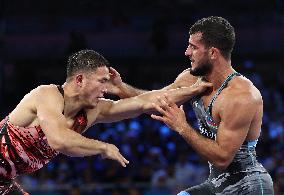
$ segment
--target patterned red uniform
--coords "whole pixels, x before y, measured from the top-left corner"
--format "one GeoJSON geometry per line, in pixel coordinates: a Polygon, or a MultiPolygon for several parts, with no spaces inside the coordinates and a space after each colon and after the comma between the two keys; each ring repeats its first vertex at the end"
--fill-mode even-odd
{"type": "MultiPolygon", "coordinates": [[[[13,192],[19,194],[25,194],[18,184],[16,184],[13,180],[15,177],[21,174],[33,172],[41,168],[59,153],[54,150],[48,145],[47,139],[40,126],[32,127],[22,127],[16,126],[10,123],[8,116],[0,122],[0,194],[8,194],[13,192]]],[[[73,127],[72,129],[77,132],[80,133],[86,128],[87,124],[87,118],[86,113],[82,110],[76,115],[73,127]]]]}

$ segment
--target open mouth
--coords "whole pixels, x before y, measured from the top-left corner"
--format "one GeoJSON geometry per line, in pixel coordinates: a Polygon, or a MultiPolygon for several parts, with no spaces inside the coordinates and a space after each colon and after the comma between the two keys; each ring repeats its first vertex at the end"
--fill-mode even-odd
{"type": "Polygon", "coordinates": [[[104,98],[104,95],[100,95],[99,97],[98,95],[98,99],[100,99],[104,98]]]}

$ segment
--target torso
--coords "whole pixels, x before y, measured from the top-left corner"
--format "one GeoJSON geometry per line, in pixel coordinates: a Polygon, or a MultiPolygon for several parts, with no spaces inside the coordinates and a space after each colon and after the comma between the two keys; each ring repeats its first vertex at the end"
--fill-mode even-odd
{"type": "MultiPolygon", "coordinates": [[[[40,126],[39,121],[37,117],[36,110],[35,106],[34,105],[36,93],[38,93],[36,88],[26,95],[25,96],[17,106],[9,115],[9,119],[11,123],[17,126],[26,127],[31,127],[40,126]]],[[[74,125],[78,126],[78,117],[82,116],[83,114],[87,119],[87,116],[85,110],[81,110],[73,117],[71,117],[65,116],[67,127],[74,130],[79,133],[80,133],[84,132],[89,124],[84,124],[85,128],[80,127],[80,131],[79,129],[74,129],[74,125]]],[[[47,87],[57,95],[62,96],[62,95],[59,90],[57,85],[56,85],[50,84],[52,85],[47,85],[43,87],[47,87]]],[[[64,106],[64,100],[63,98],[59,101],[57,106],[61,109],[63,114],[64,106]]]]}
{"type": "MultiPolygon", "coordinates": [[[[214,102],[210,115],[216,124],[219,126],[221,119],[220,115],[222,111],[222,110],[226,109],[226,102],[233,98],[243,91],[251,91],[251,93],[253,93],[256,98],[261,99],[261,97],[260,93],[257,88],[255,88],[249,80],[242,76],[237,76],[228,82],[227,86],[223,89],[214,102]]],[[[260,133],[262,118],[262,107],[258,107],[258,114],[256,114],[251,124],[246,140],[255,140],[259,138],[260,133]]],[[[215,90],[210,92],[211,93],[206,94],[201,97],[201,101],[203,104],[205,109],[208,109],[208,107],[213,97],[217,92],[218,89],[215,90]]]]}
{"type": "MultiPolygon", "coordinates": [[[[226,108],[226,101],[229,101],[236,96],[236,91],[246,90],[250,90],[254,93],[256,97],[260,96],[258,90],[250,84],[248,84],[249,81],[243,77],[238,75],[230,81],[228,83],[220,92],[213,104],[211,100],[215,96],[216,92],[213,92],[207,95],[200,97],[196,97],[191,100],[191,103],[197,117],[199,126],[198,131],[201,135],[213,140],[216,140],[218,129],[221,119],[222,110],[226,108]],[[208,105],[213,105],[210,110],[208,105]],[[243,87],[239,88],[238,84],[239,86],[240,83],[243,87]]],[[[232,162],[227,169],[222,171],[213,166],[210,162],[210,175],[209,177],[212,182],[213,183],[221,178],[226,177],[229,175],[244,172],[258,171],[265,172],[262,166],[256,162],[255,148],[260,131],[261,122],[262,114],[262,108],[261,106],[254,117],[249,130],[246,140],[240,148],[236,153],[232,162]]]]}
{"type": "MultiPolygon", "coordinates": [[[[36,113],[35,100],[37,89],[35,89],[25,96],[17,106],[10,114],[10,115],[1,121],[1,134],[5,138],[1,138],[0,157],[6,159],[4,169],[8,171],[3,175],[0,171],[0,176],[7,178],[13,178],[22,173],[30,173],[41,168],[44,165],[51,159],[58,154],[58,153],[49,146],[43,131],[40,126],[36,113]],[[10,144],[6,145],[8,139],[10,144]]],[[[87,128],[88,120],[85,110],[81,110],[72,118],[66,118],[67,126],[71,129],[79,133],[81,133],[87,128]]],[[[55,95],[62,96],[55,85],[43,86],[48,87],[55,95]]],[[[64,104],[64,100],[62,97],[62,101],[57,103],[59,107],[63,112],[64,104]]]]}

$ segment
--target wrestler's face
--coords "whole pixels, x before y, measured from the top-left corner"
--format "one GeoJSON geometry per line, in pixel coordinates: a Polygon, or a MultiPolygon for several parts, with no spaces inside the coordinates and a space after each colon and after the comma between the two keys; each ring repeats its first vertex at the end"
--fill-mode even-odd
{"type": "Polygon", "coordinates": [[[212,64],[209,59],[209,49],[205,47],[201,40],[202,40],[202,33],[197,33],[190,35],[189,42],[189,44],[185,52],[185,54],[191,61],[191,66],[190,73],[195,76],[205,76],[211,72],[212,68],[212,64]]]}
{"type": "Polygon", "coordinates": [[[107,92],[107,82],[110,78],[109,73],[109,69],[105,66],[97,68],[94,72],[92,72],[85,74],[84,75],[85,80],[86,81],[82,82],[81,94],[82,100],[86,107],[88,107],[92,108],[96,106],[100,98],[103,98],[105,93],[107,92]]]}

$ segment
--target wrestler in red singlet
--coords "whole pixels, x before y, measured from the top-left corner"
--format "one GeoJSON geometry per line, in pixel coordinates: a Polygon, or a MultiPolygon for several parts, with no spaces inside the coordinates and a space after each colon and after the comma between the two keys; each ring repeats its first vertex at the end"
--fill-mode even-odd
{"type": "MultiPolygon", "coordinates": [[[[12,193],[15,194],[26,194],[14,180],[18,175],[25,173],[31,173],[41,168],[57,155],[58,153],[49,146],[46,138],[40,126],[32,127],[20,127],[12,124],[9,120],[9,116],[8,116],[0,122],[0,194],[3,195],[12,193]]],[[[72,129],[80,134],[86,128],[87,122],[87,117],[85,111],[81,110],[75,117],[74,123],[72,129]]],[[[59,90],[62,94],[61,87],[58,87],[59,90]]]]}

